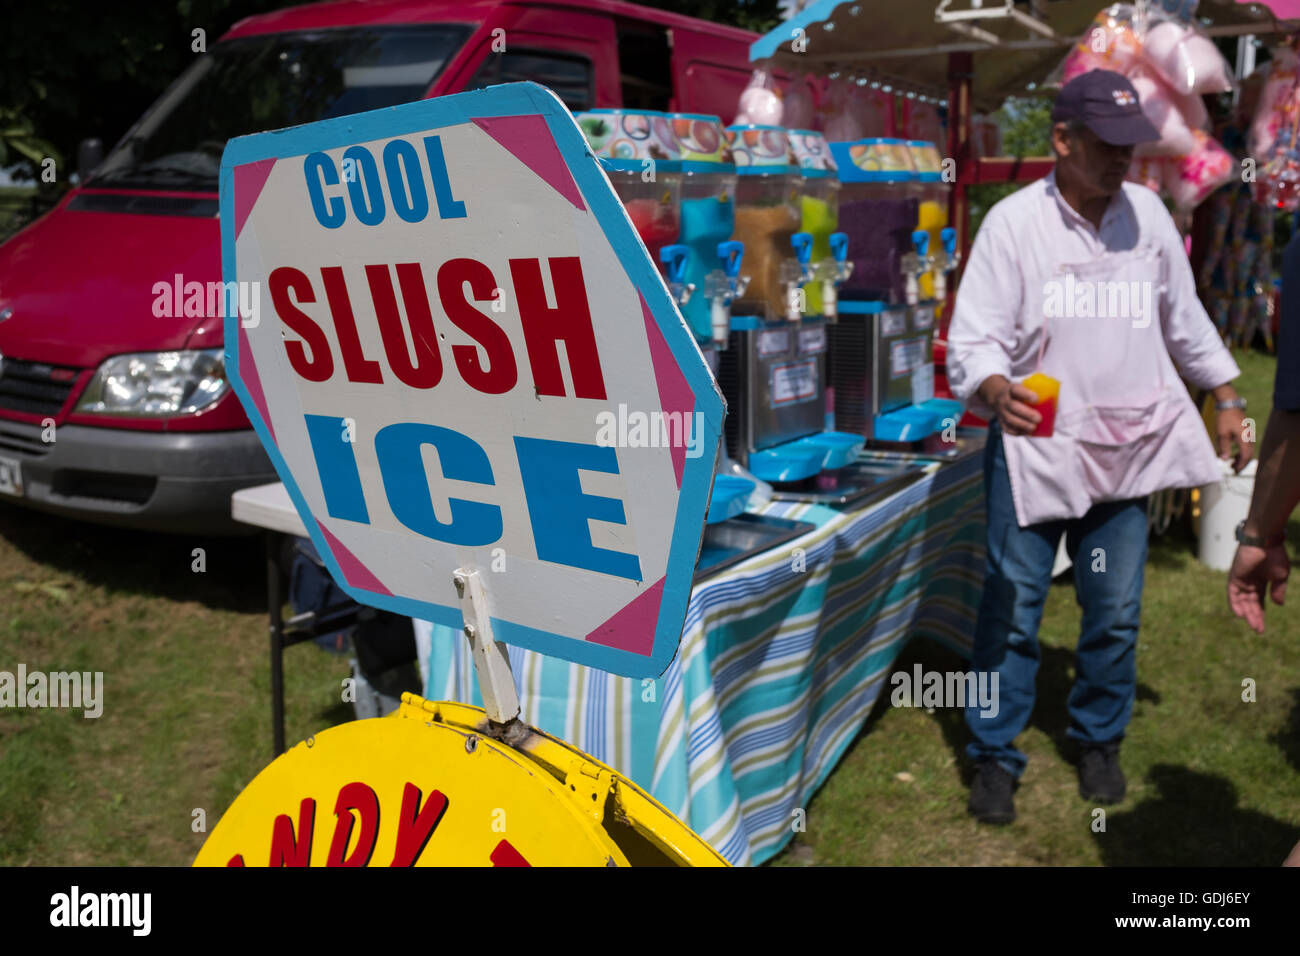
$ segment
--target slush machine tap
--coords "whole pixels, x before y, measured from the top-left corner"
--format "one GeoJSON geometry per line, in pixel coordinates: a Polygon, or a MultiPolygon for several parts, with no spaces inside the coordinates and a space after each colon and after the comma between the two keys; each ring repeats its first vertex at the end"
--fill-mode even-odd
{"type": "Polygon", "coordinates": [[[813,239],[812,234],[805,232],[795,232],[790,239],[795,253],[795,259],[783,259],[780,266],[779,279],[784,290],[787,312],[786,317],[788,321],[796,323],[801,321],[806,301],[802,287],[813,280],[814,276],[810,263],[813,239]]]}
{"type": "Polygon", "coordinates": [[[901,258],[901,268],[905,281],[905,301],[908,306],[915,306],[919,300],[919,278],[934,267],[934,257],[927,254],[929,235],[925,230],[916,230],[912,234],[915,251],[904,254],[901,258]]]}
{"type": "Polygon", "coordinates": [[[687,304],[696,288],[694,283],[685,283],[684,278],[691,250],[686,245],[672,244],[663,247],[660,251],[661,261],[664,265],[669,289],[678,306],[687,304]]]}
{"type": "Polygon", "coordinates": [[[934,287],[936,299],[941,302],[946,299],[947,291],[947,276],[960,265],[961,255],[955,251],[956,241],[956,230],[952,227],[944,227],[941,232],[942,248],[936,251],[934,258],[934,287]]]}
{"type": "Polygon", "coordinates": [[[705,276],[705,294],[710,304],[710,311],[713,345],[720,350],[727,347],[730,330],[730,306],[732,301],[743,294],[748,285],[749,277],[739,275],[743,256],[743,242],[731,240],[718,244],[717,251],[722,267],[711,271],[705,276]]]}
{"type": "Polygon", "coordinates": [[[828,323],[836,322],[838,313],[838,287],[852,275],[853,263],[847,260],[848,244],[847,233],[837,232],[829,235],[830,256],[819,261],[815,269],[817,278],[821,283],[823,314],[828,323]]]}

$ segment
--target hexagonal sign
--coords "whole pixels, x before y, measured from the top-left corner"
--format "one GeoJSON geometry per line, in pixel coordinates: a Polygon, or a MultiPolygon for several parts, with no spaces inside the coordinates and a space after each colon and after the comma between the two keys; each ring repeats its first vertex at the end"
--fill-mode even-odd
{"type": "Polygon", "coordinates": [[[247,412],[335,580],[358,602],[457,628],[464,623],[452,572],[477,568],[486,587],[495,636],[504,642],[635,678],[663,673],[678,644],[706,515],[725,405],[657,269],[566,107],[545,87],[521,82],[232,140],[220,171],[223,280],[250,284],[259,311],[226,318],[226,366],[247,412]]]}

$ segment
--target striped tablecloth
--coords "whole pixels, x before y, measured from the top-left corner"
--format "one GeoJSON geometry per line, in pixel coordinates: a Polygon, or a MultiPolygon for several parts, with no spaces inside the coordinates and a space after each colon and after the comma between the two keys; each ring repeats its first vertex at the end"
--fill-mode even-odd
{"type": "MultiPolygon", "coordinates": [[[[822,506],[773,501],[765,513],[813,522],[817,529],[771,552],[759,554],[696,586],[691,596],[678,654],[658,680],[631,680],[511,647],[509,653],[526,722],[575,744],[640,784],[736,865],[759,864],[776,854],[794,834],[792,823],[860,730],[908,638],[927,635],[967,655],[983,576],[985,515],[980,454],[930,469],[918,482],[860,511],[839,512],[822,506]]],[[[416,621],[427,698],[481,703],[466,641],[458,631],[416,621]]]]}

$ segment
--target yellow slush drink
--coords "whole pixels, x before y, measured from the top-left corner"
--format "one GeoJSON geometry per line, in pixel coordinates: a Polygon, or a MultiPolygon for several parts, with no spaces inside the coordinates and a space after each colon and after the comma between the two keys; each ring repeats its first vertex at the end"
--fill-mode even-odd
{"type": "MultiPolygon", "coordinates": [[[[929,249],[931,253],[942,247],[941,231],[948,225],[947,206],[933,200],[924,200],[919,203],[918,216],[918,229],[926,231],[930,236],[929,249]]],[[[934,278],[932,272],[927,272],[920,278],[920,298],[927,299],[935,297],[934,278]]]]}
{"type": "MultiPolygon", "coordinates": [[[[828,237],[837,230],[837,206],[826,200],[805,195],[801,200],[801,230],[812,235],[813,241],[810,261],[815,264],[832,257],[828,237]]],[[[817,280],[806,285],[807,313],[811,315],[823,314],[822,284],[817,280]]]]}
{"type": "Polygon", "coordinates": [[[1043,418],[1029,437],[1049,437],[1053,435],[1060,385],[1059,381],[1040,372],[1035,372],[1023,381],[1022,385],[1035,393],[1039,401],[1033,407],[1043,418]]]}

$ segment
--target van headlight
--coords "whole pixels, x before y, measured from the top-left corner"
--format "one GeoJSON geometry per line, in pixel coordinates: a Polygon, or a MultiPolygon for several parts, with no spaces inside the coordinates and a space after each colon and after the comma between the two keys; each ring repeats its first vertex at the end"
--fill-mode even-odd
{"type": "Polygon", "coordinates": [[[112,357],[101,364],[75,407],[78,412],[154,417],[171,417],[196,412],[218,400],[230,389],[224,370],[224,354],[222,349],[208,349],[127,354],[112,357]]]}

